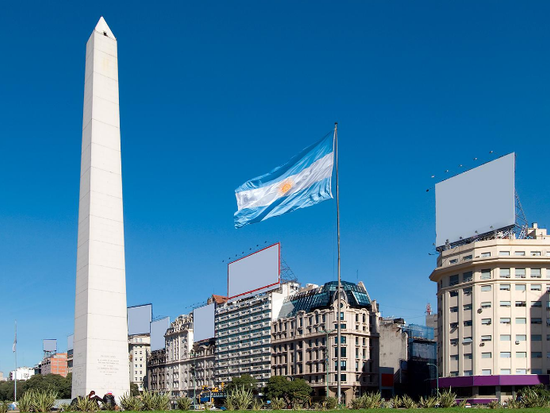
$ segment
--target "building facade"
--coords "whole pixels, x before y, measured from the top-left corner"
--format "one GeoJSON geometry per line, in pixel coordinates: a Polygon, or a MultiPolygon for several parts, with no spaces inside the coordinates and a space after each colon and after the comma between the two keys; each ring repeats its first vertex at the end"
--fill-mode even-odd
{"type": "MultiPolygon", "coordinates": [[[[312,386],[315,396],[324,396],[328,394],[332,396],[336,395],[337,385],[337,343],[336,330],[338,322],[337,297],[337,282],[329,282],[321,287],[311,284],[286,299],[279,317],[272,324],[271,330],[272,342],[271,375],[289,376],[302,378],[312,386]]],[[[341,334],[341,381],[342,397],[344,403],[368,391],[378,390],[378,360],[379,338],[377,329],[378,311],[376,301],[371,301],[363,284],[357,284],[342,282],[342,308],[340,312],[341,334]]]]}
{"type": "Polygon", "coordinates": [[[150,353],[150,334],[141,334],[139,335],[133,335],[128,337],[129,353],[130,383],[137,385],[140,391],[144,391],[144,380],[147,376],[147,358],[150,353]]]}
{"type": "Polygon", "coordinates": [[[9,376],[9,380],[14,380],[15,378],[18,380],[27,380],[35,374],[35,370],[34,368],[26,367],[18,367],[17,370],[10,371],[9,376]]]}
{"type": "Polygon", "coordinates": [[[526,239],[516,239],[513,235],[508,239],[490,239],[471,243],[442,251],[438,258],[437,267],[430,276],[431,280],[437,283],[438,309],[438,362],[441,387],[451,387],[463,397],[485,399],[510,397],[519,387],[542,383],[547,385],[550,368],[550,242],[545,229],[540,229],[534,224],[528,230],[526,239]]]}
{"type": "Polygon", "coordinates": [[[60,376],[66,377],[68,373],[67,353],[56,353],[50,355],[42,360],[40,367],[40,372],[42,375],[53,374],[62,375],[60,376]]]}
{"type": "Polygon", "coordinates": [[[261,294],[233,301],[217,306],[215,314],[215,337],[216,341],[215,360],[215,381],[217,386],[230,382],[233,377],[239,377],[244,374],[249,374],[256,378],[259,385],[265,385],[271,375],[271,322],[278,318],[285,298],[299,289],[299,284],[292,282],[282,284],[278,289],[261,294]]]}
{"type": "Polygon", "coordinates": [[[148,359],[148,388],[154,391],[168,393],[173,398],[198,396],[203,389],[214,387],[214,366],[215,350],[214,339],[209,339],[194,343],[193,334],[193,313],[186,315],[181,315],[172,322],[165,335],[165,349],[153,351],[148,359]]]}

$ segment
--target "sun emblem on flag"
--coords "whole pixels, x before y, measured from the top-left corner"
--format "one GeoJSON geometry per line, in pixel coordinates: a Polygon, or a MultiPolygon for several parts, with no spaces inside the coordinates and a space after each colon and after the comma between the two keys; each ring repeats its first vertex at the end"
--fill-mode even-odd
{"type": "Polygon", "coordinates": [[[283,195],[287,193],[293,186],[293,184],[292,180],[285,180],[281,185],[279,189],[280,189],[280,191],[283,195]]]}

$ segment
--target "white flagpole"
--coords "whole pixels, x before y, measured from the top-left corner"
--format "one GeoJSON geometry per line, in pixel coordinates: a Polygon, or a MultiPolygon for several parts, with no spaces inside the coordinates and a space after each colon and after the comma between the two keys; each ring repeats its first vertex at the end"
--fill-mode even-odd
{"type": "Polygon", "coordinates": [[[340,260],[340,225],[339,202],[339,174],[338,163],[339,153],[338,148],[337,123],[335,123],[334,131],[335,153],[336,175],[336,195],[337,217],[337,251],[338,256],[337,261],[338,286],[337,291],[337,357],[337,395],[338,405],[341,405],[341,320],[342,322],[340,315],[342,311],[341,306],[341,274],[340,267],[341,269],[340,260]]]}
{"type": "Polygon", "coordinates": [[[17,323],[15,319],[15,331],[13,349],[15,362],[14,381],[14,402],[18,401],[17,400],[17,323]]]}

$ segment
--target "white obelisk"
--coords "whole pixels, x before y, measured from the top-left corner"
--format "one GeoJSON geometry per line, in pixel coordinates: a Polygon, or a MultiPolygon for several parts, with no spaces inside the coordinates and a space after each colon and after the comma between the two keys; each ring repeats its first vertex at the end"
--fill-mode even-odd
{"type": "Polygon", "coordinates": [[[118,78],[117,41],[102,16],[88,41],[86,49],[85,84],[83,120],[76,283],[74,346],[72,386],[72,397],[87,395],[93,389],[100,397],[111,391],[117,398],[130,390],[129,378],[127,316],[121,168],[118,78]]]}

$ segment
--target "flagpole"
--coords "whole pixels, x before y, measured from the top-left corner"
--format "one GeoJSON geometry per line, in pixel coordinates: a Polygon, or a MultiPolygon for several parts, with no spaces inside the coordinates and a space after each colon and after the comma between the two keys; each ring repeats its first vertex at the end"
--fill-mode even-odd
{"type": "Polygon", "coordinates": [[[15,362],[14,381],[14,402],[18,401],[17,400],[17,323],[15,319],[15,331],[13,349],[15,362]]]}
{"type": "Polygon", "coordinates": [[[336,199],[337,221],[337,252],[338,256],[337,261],[337,273],[338,277],[337,298],[337,377],[337,396],[338,404],[341,405],[341,320],[341,274],[340,247],[340,224],[339,201],[339,174],[338,163],[339,153],[338,148],[337,123],[335,123],[334,132],[335,153],[336,171],[336,199]]]}

